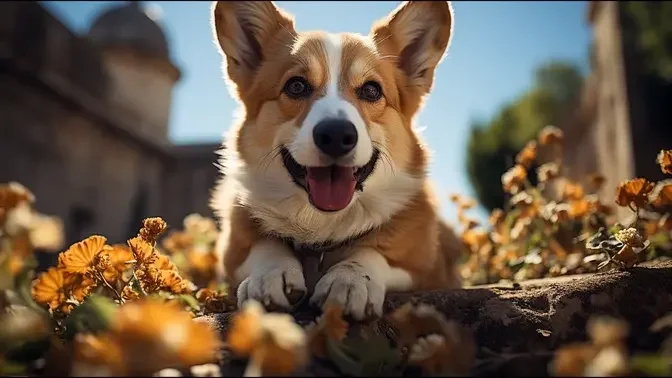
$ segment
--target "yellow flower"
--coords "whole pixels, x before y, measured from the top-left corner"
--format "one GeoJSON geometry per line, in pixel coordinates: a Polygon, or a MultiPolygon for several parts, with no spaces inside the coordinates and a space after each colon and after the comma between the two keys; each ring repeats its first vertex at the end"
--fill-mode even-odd
{"type": "Polygon", "coordinates": [[[523,185],[527,177],[527,173],[526,168],[519,164],[517,164],[502,175],[501,179],[503,186],[504,191],[508,193],[513,194],[517,193],[523,185]]]}
{"type": "Polygon", "coordinates": [[[542,145],[562,145],[564,138],[562,130],[554,126],[549,125],[545,127],[539,132],[538,137],[539,143],[542,145]]]}
{"type": "Polygon", "coordinates": [[[634,203],[635,206],[642,207],[646,205],[648,201],[648,195],[654,188],[655,184],[650,182],[644,178],[637,178],[625,181],[618,185],[615,202],[620,206],[626,207],[634,203]]]}
{"type": "Polygon", "coordinates": [[[529,169],[536,159],[537,155],[537,145],[536,141],[529,141],[525,146],[517,155],[515,159],[516,163],[517,163],[529,169]]]}
{"type": "Polygon", "coordinates": [[[51,309],[56,309],[66,300],[64,272],[60,269],[53,267],[44,272],[43,272],[33,284],[32,289],[32,295],[37,303],[48,304],[51,309]]]}
{"type": "Polygon", "coordinates": [[[95,265],[97,256],[104,248],[106,241],[105,237],[98,235],[94,235],[74,244],[66,251],[59,255],[59,266],[63,268],[66,272],[71,273],[85,274],[95,265]]]}
{"type": "Polygon", "coordinates": [[[656,160],[660,167],[662,172],[668,174],[672,174],[672,150],[661,150],[658,155],[656,160]]]}

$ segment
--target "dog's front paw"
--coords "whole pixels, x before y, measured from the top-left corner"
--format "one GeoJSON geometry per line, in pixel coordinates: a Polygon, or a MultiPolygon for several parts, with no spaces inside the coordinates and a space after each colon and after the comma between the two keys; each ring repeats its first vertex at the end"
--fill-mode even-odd
{"type": "Polygon", "coordinates": [[[320,279],[310,300],[311,304],[319,306],[333,301],[343,306],[344,313],[359,321],[369,318],[382,316],[385,293],[384,285],[376,280],[359,264],[355,262],[345,262],[334,266],[320,279]]]}
{"type": "Polygon", "coordinates": [[[301,301],[307,291],[301,266],[298,264],[287,264],[287,266],[280,266],[264,271],[255,272],[245,279],[239,286],[237,292],[237,297],[238,307],[241,308],[243,303],[248,299],[253,299],[262,303],[267,310],[288,310],[301,301]]]}

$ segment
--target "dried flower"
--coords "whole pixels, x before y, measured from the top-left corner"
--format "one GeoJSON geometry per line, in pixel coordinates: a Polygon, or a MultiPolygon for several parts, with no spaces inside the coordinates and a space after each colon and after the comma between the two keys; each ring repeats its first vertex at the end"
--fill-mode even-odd
{"type": "Polygon", "coordinates": [[[539,132],[538,137],[539,143],[542,145],[562,145],[564,138],[562,130],[554,126],[549,125],[545,127],[539,132]]]}
{"type": "Polygon", "coordinates": [[[627,180],[618,185],[616,198],[615,202],[620,206],[627,207],[633,204],[638,207],[644,207],[648,201],[648,195],[654,188],[655,184],[652,183],[643,178],[635,178],[637,179],[627,180]]]}
{"type": "Polygon", "coordinates": [[[523,185],[527,177],[527,172],[525,168],[521,165],[517,164],[502,175],[501,181],[502,181],[504,191],[508,193],[514,194],[518,192],[523,185]]]}
{"type": "Polygon", "coordinates": [[[661,150],[657,156],[656,160],[657,164],[659,164],[660,167],[662,172],[668,174],[672,174],[672,150],[661,150]]]}
{"type": "Polygon", "coordinates": [[[521,165],[527,168],[530,168],[536,159],[537,155],[537,144],[534,140],[527,143],[523,149],[518,153],[515,159],[516,163],[521,165]]]}

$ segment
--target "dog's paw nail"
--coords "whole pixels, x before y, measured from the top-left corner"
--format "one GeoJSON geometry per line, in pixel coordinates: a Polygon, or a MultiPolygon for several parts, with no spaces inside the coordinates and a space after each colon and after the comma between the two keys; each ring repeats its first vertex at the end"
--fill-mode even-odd
{"type": "Polygon", "coordinates": [[[292,306],[298,304],[304,297],[307,291],[288,287],[285,291],[286,293],[287,298],[289,302],[292,306]]]}

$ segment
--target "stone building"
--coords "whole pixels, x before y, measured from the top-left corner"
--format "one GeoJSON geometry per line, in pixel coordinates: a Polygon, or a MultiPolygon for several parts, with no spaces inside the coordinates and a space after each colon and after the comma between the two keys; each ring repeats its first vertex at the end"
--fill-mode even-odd
{"type": "MultiPolygon", "coordinates": [[[[565,131],[566,143],[564,158],[567,176],[580,180],[595,172],[601,173],[606,179],[601,195],[606,203],[613,203],[616,187],[621,181],[636,177],[644,177],[650,180],[661,180],[663,176],[655,162],[656,155],[662,149],[672,149],[672,96],[672,86],[644,70],[633,27],[626,8],[628,2],[606,1],[589,1],[587,12],[587,18],[593,29],[593,43],[591,51],[591,72],[586,80],[580,97],[566,119],[558,125],[565,131]]],[[[628,209],[622,209],[621,215],[625,215],[628,209]]]]}
{"type": "Polygon", "coordinates": [[[122,242],[137,232],[141,219],[148,216],[161,216],[174,226],[180,226],[183,217],[193,211],[209,216],[209,191],[216,179],[217,171],[213,164],[218,144],[175,146],[168,140],[168,131],[173,89],[182,72],[169,58],[169,45],[161,29],[136,2],[123,2],[98,16],[85,36],[78,36],[38,3],[17,1],[0,3],[0,182],[19,181],[35,193],[38,211],[61,217],[66,227],[66,241],[74,242],[95,232],[104,235],[113,243],[122,242]]]}

